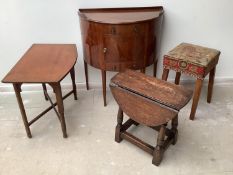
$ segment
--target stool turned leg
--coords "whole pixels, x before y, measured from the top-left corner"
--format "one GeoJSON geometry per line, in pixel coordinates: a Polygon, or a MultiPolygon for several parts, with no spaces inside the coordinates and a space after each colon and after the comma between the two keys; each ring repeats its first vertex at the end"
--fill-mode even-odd
{"type": "Polygon", "coordinates": [[[163,124],[160,128],[160,129],[157,139],[157,144],[155,148],[153,153],[153,157],[152,164],[156,165],[157,166],[161,163],[163,156],[164,150],[163,146],[165,137],[165,131],[166,129],[164,125],[163,124]]]}
{"type": "Polygon", "coordinates": [[[119,107],[117,118],[117,125],[115,131],[115,141],[119,143],[123,140],[122,139],[120,135],[121,135],[121,131],[123,119],[123,112],[121,108],[119,107]]]}
{"type": "Polygon", "coordinates": [[[102,70],[101,69],[102,77],[102,82],[103,94],[104,106],[108,105],[107,104],[106,101],[106,71],[102,70]]]}
{"type": "Polygon", "coordinates": [[[14,90],[16,95],[17,101],[19,106],[23,121],[27,135],[28,138],[32,138],[31,132],[29,126],[29,125],[26,114],[24,106],[20,92],[21,92],[21,84],[13,84],[14,90]]]}
{"type": "Polygon", "coordinates": [[[210,103],[212,98],[213,88],[214,81],[216,68],[215,66],[210,72],[209,76],[208,91],[207,102],[210,103]]]}
{"type": "Polygon", "coordinates": [[[47,88],[45,83],[42,83],[43,90],[46,102],[47,101],[48,101],[47,95],[46,97],[47,88]]]}
{"type": "Polygon", "coordinates": [[[74,99],[77,100],[77,91],[75,81],[75,71],[74,66],[70,71],[70,73],[72,82],[74,97],[74,99]]]}
{"type": "Polygon", "coordinates": [[[86,62],[84,61],[85,77],[86,81],[86,89],[89,90],[89,86],[88,77],[88,66],[86,62]]]}
{"type": "Polygon", "coordinates": [[[56,96],[57,103],[59,115],[60,120],[61,124],[62,131],[63,133],[63,137],[66,138],[67,138],[66,123],[65,124],[64,111],[64,107],[63,103],[62,94],[60,83],[54,83],[56,84],[52,84],[52,86],[55,92],[56,96]]]}
{"type": "Polygon", "coordinates": [[[165,69],[164,67],[163,71],[162,80],[168,81],[167,80],[169,73],[169,69],[165,69]]]}
{"type": "Polygon", "coordinates": [[[201,79],[197,79],[196,82],[194,93],[192,107],[191,109],[190,120],[194,120],[196,111],[198,105],[199,97],[200,99],[201,90],[203,82],[203,80],[201,79]]]}
{"type": "Polygon", "coordinates": [[[178,113],[176,117],[172,119],[172,128],[171,129],[174,135],[174,137],[172,143],[174,146],[176,144],[178,137],[178,129],[177,131],[178,123],[178,113]]]}
{"type": "Polygon", "coordinates": [[[181,72],[176,72],[175,83],[177,85],[179,85],[180,82],[181,72]]]}
{"type": "Polygon", "coordinates": [[[154,68],[153,73],[154,77],[156,77],[157,71],[157,65],[158,61],[157,59],[154,63],[154,68]]]}

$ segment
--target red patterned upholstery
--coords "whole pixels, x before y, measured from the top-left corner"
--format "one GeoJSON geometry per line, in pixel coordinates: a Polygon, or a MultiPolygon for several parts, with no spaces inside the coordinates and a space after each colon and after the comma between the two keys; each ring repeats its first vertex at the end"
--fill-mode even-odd
{"type": "Polygon", "coordinates": [[[204,79],[204,78],[210,71],[213,67],[215,67],[218,62],[220,51],[217,50],[204,47],[186,43],[182,43],[176,47],[167,54],[164,56],[164,60],[163,64],[165,69],[171,69],[177,71],[175,72],[180,72],[188,74],[200,79],[204,79]]]}

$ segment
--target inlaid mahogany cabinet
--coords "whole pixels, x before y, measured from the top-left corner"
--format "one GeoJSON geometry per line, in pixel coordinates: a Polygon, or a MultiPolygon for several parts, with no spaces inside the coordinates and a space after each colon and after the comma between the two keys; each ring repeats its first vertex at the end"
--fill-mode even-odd
{"type": "Polygon", "coordinates": [[[145,72],[146,67],[154,64],[154,76],[156,76],[156,72],[161,26],[163,18],[163,7],[141,7],[137,8],[120,8],[86,9],[79,9],[79,14],[81,30],[83,48],[86,83],[87,89],[89,89],[88,80],[88,69],[87,64],[99,69],[101,69],[104,104],[106,107],[106,71],[114,71],[119,72],[129,69],[141,70],[141,72],[145,72]]]}

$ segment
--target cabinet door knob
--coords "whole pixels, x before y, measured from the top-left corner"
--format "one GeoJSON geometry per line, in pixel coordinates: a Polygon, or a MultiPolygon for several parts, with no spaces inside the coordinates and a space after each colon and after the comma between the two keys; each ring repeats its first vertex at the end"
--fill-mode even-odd
{"type": "Polygon", "coordinates": [[[103,52],[106,53],[107,52],[107,48],[103,48],[103,52]]]}

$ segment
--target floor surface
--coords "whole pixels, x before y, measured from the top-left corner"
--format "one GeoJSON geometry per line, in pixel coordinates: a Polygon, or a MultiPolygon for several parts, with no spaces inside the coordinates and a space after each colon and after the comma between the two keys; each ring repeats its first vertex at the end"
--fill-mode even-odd
{"type": "MultiPolygon", "coordinates": [[[[0,93],[0,175],[97,175],[101,174],[106,175],[148,175],[152,174],[167,175],[233,175],[233,90],[232,85],[220,85],[214,87],[214,93],[211,105],[206,103],[206,87],[203,89],[197,112],[195,122],[188,119],[191,106],[191,102],[180,112],[179,119],[179,137],[176,146],[171,145],[165,153],[163,161],[159,167],[152,165],[152,156],[126,141],[119,143],[114,142],[114,131],[116,123],[116,116],[118,107],[109,90],[107,93],[107,107],[103,107],[102,95],[101,90],[78,90],[78,101],[74,101],[72,96],[68,97],[64,102],[65,108],[65,116],[68,134],[68,139],[63,139],[60,125],[54,111],[50,111],[41,119],[31,126],[32,139],[27,138],[23,125],[15,96],[13,93],[0,93]]],[[[28,117],[31,118],[43,110],[50,103],[45,101],[42,92],[23,92],[23,97],[28,117]]],[[[141,138],[155,146],[156,137],[156,133],[151,129],[142,126],[130,128],[131,132],[141,138]]],[[[54,101],[54,94],[50,91],[49,93],[54,101]]]]}

